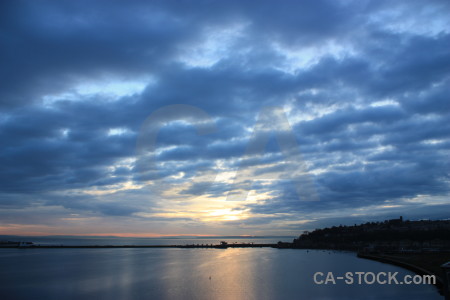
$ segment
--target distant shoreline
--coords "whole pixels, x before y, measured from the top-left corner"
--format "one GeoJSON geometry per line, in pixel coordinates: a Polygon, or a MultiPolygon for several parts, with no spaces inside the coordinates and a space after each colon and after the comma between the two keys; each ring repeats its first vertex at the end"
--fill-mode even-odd
{"type": "Polygon", "coordinates": [[[180,245],[33,245],[13,245],[9,246],[5,245],[0,245],[0,248],[8,248],[29,249],[52,248],[56,249],[71,248],[211,248],[215,249],[236,248],[260,248],[265,247],[278,248],[277,244],[264,244],[244,243],[239,244],[202,244],[180,245]]]}

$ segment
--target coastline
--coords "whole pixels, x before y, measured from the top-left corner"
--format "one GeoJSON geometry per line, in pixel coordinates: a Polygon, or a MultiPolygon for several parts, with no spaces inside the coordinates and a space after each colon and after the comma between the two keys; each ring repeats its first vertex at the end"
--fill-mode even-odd
{"type": "Polygon", "coordinates": [[[99,248],[211,248],[215,249],[238,248],[257,248],[268,247],[277,248],[277,244],[264,244],[244,243],[239,244],[201,244],[179,245],[42,245],[38,244],[28,245],[21,245],[5,246],[0,245],[0,248],[7,248],[11,249],[15,248],[20,249],[29,249],[52,248],[56,249],[73,248],[88,248],[92,249],[99,248]]]}
{"type": "Polygon", "coordinates": [[[384,263],[395,265],[414,272],[419,275],[433,275],[436,277],[436,281],[434,285],[438,290],[441,295],[443,295],[443,281],[440,275],[413,264],[396,259],[387,255],[381,254],[378,255],[362,253],[358,252],[357,255],[358,258],[368,259],[378,261],[384,263]]]}

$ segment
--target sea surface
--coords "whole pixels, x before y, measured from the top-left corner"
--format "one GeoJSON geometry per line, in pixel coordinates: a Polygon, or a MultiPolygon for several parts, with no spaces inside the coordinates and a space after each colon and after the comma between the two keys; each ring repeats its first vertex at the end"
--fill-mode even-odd
{"type": "MultiPolygon", "coordinates": [[[[336,284],[319,285],[314,283],[313,278],[315,272],[332,272],[336,276],[342,276],[347,272],[399,272],[398,279],[407,274],[416,275],[399,267],[374,261],[357,258],[355,253],[332,251],[262,248],[195,249],[164,248],[133,248],[21,249],[13,248],[0,250],[0,298],[5,300],[12,299],[234,299],[426,299],[443,299],[433,285],[406,285],[354,284],[350,285],[338,280],[336,284]]],[[[160,239],[76,238],[46,238],[27,239],[35,242],[65,244],[101,245],[118,244],[214,244],[220,241],[266,243],[277,242],[279,238],[234,239],[230,238],[204,239],[174,239],[160,239]]],[[[287,242],[291,239],[280,239],[287,242]]]]}

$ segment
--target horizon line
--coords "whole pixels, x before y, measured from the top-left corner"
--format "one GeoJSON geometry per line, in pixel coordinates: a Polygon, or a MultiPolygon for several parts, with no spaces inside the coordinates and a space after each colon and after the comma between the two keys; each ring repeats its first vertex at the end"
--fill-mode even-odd
{"type": "Polygon", "coordinates": [[[130,238],[184,238],[188,237],[199,238],[253,238],[276,237],[296,237],[291,235],[218,235],[196,234],[145,234],[123,233],[116,233],[94,234],[31,234],[4,234],[0,233],[0,236],[21,237],[107,237],[130,238]]]}

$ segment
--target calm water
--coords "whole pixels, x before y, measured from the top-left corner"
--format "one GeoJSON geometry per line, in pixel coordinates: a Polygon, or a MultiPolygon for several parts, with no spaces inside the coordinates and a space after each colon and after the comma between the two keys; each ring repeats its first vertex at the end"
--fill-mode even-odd
{"type": "Polygon", "coordinates": [[[7,299],[422,299],[443,299],[434,287],[429,285],[348,285],[339,282],[335,285],[314,285],[313,274],[318,271],[325,272],[333,272],[339,276],[349,271],[398,272],[402,275],[414,274],[398,267],[373,261],[356,258],[353,253],[286,249],[258,248],[250,249],[227,249],[0,249],[0,299],[7,299]]]}

